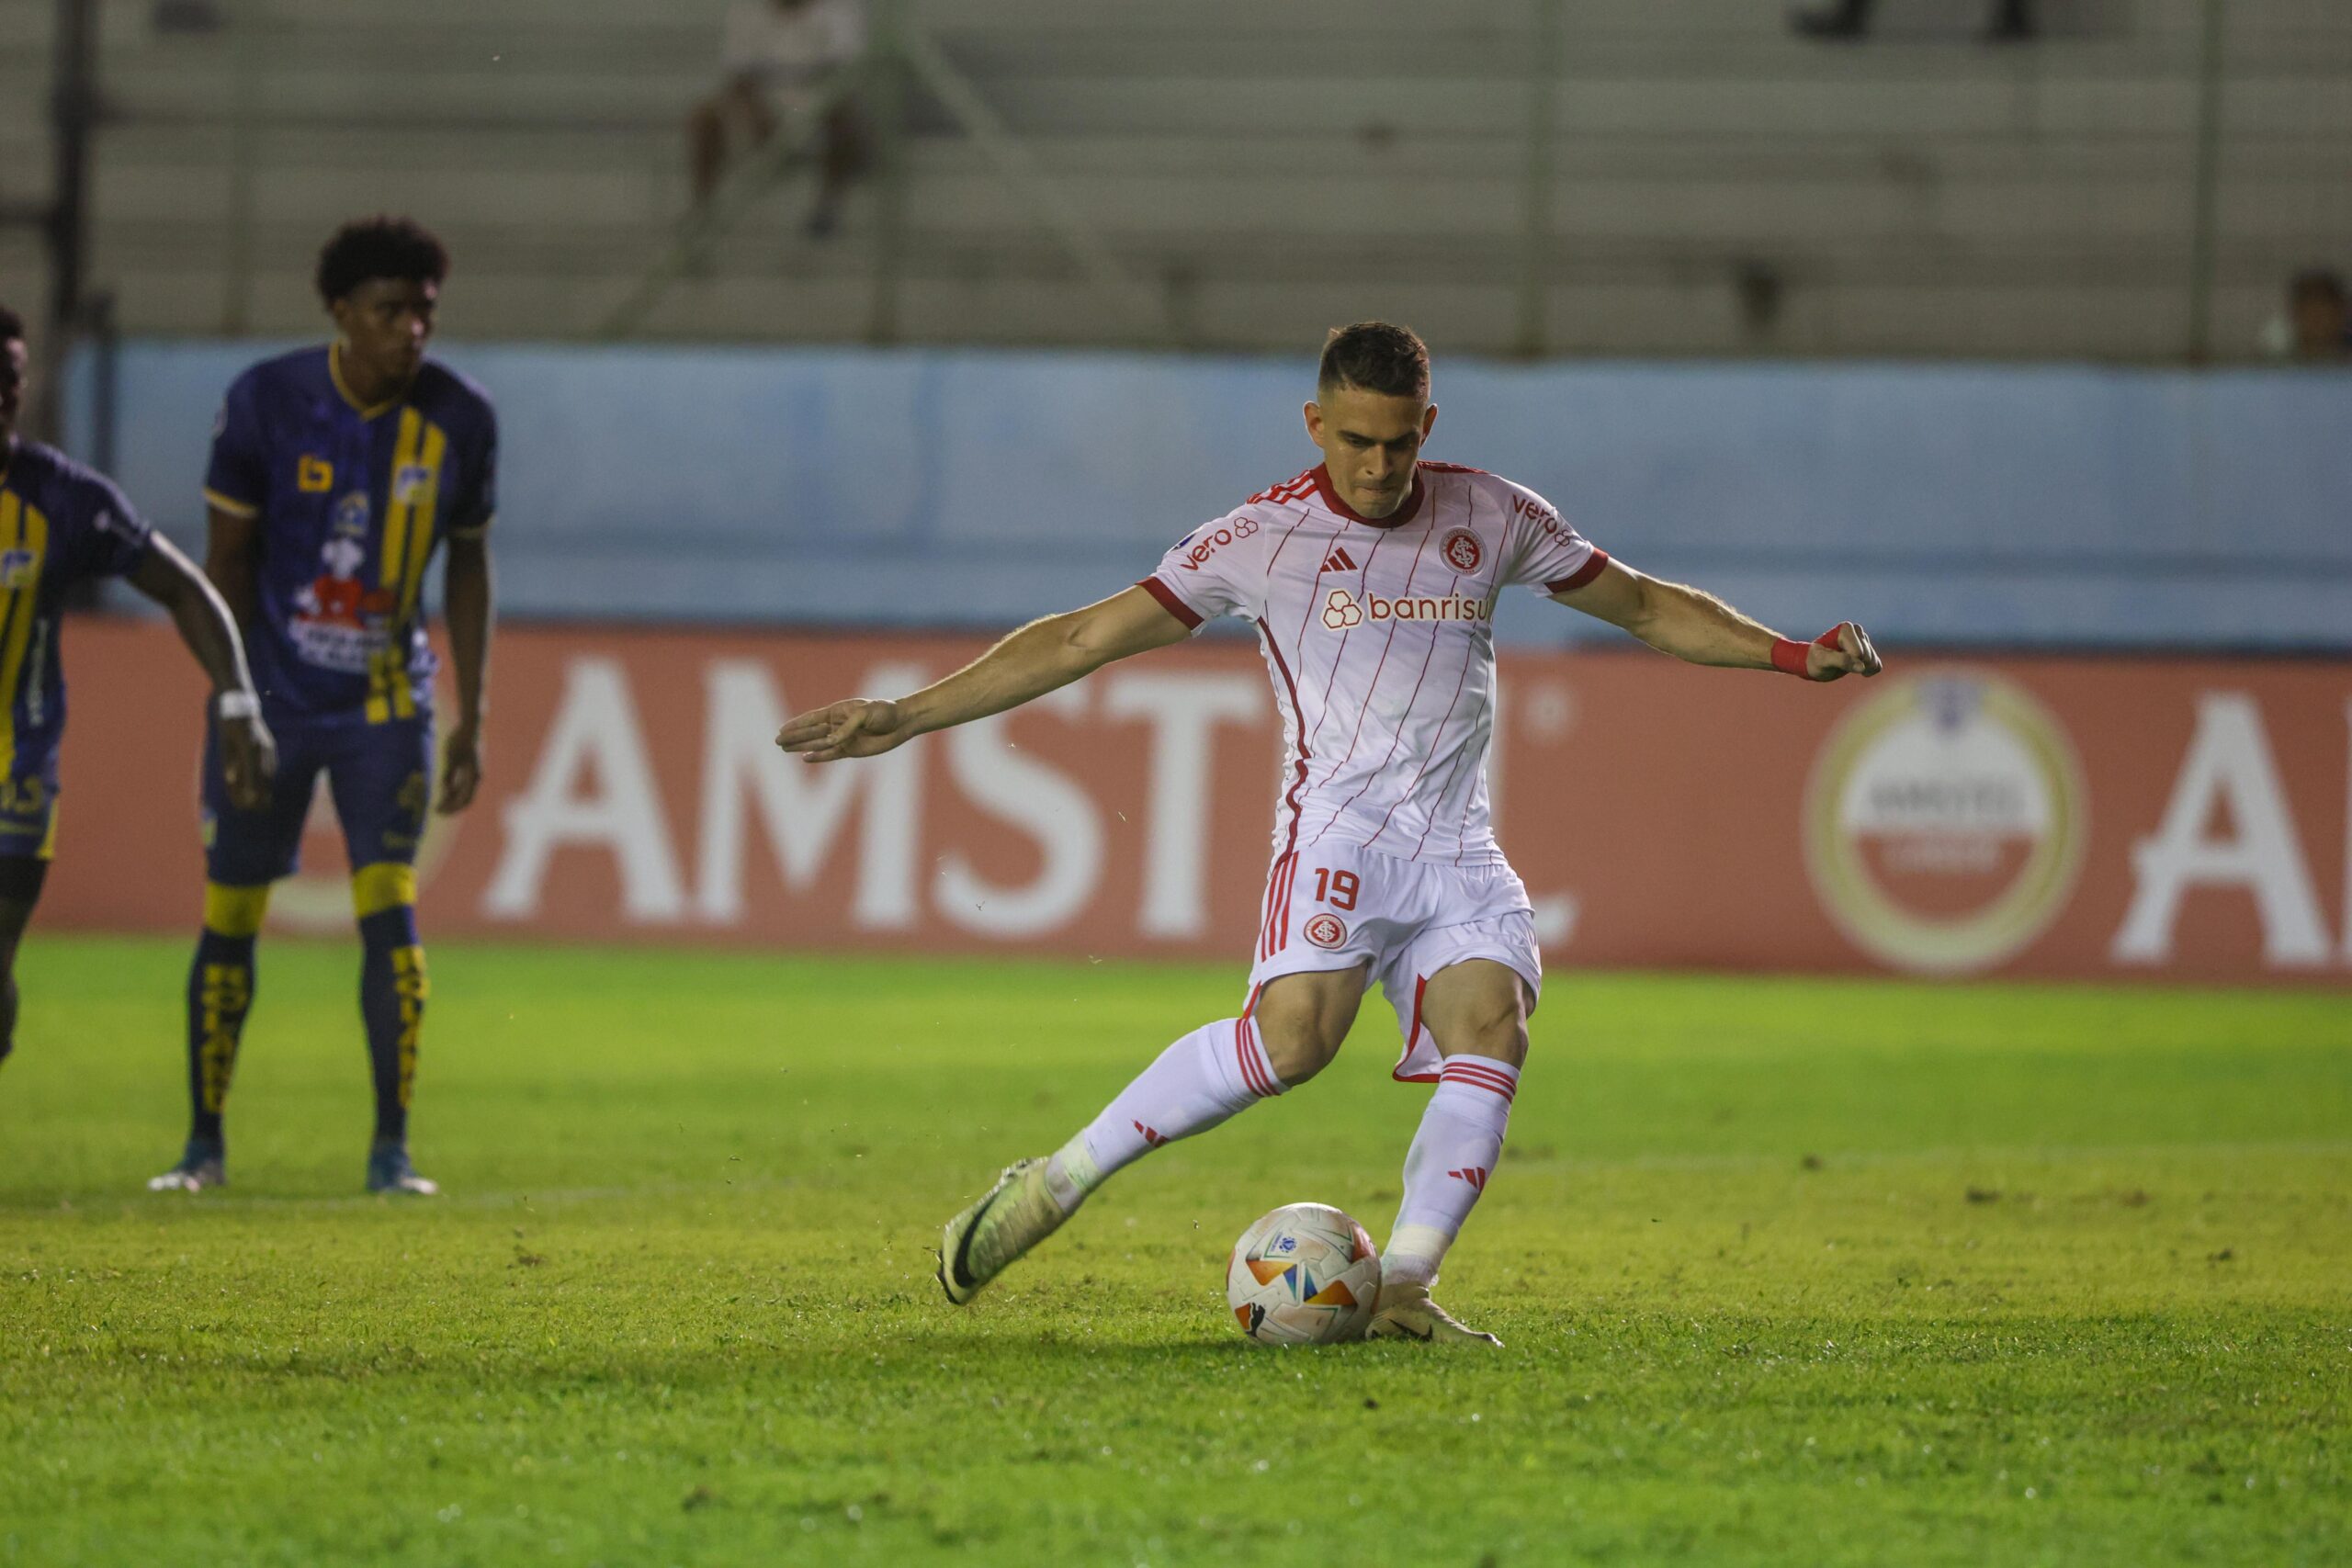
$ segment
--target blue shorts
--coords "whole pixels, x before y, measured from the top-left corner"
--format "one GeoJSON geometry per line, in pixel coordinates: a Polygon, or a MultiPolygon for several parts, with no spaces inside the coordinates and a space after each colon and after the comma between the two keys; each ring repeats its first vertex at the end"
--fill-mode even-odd
{"type": "Polygon", "coordinates": [[[40,771],[15,776],[0,777],[0,859],[51,859],[54,849],[58,789],[53,783],[40,771]]]}
{"type": "Polygon", "coordinates": [[[209,724],[200,785],[208,880],[228,886],[259,886],[288,876],[298,869],[304,828],[321,773],[324,773],[353,869],[383,863],[413,864],[427,819],[435,754],[432,715],[422,711],[413,717],[371,724],[356,716],[327,720],[271,720],[279,756],[270,802],[257,811],[238,810],[230,802],[214,729],[209,724]]]}

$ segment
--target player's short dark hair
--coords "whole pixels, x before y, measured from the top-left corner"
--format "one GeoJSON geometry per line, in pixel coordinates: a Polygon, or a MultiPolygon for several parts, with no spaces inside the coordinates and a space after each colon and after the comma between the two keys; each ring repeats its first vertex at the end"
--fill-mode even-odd
{"type": "Polygon", "coordinates": [[[25,324],[20,315],[4,303],[0,303],[0,342],[26,339],[27,335],[25,324]]]}
{"type": "Polygon", "coordinates": [[[2347,301],[2346,283],[2343,276],[2330,267],[2313,267],[2297,273],[2290,283],[2290,298],[2298,302],[2312,299],[2321,299],[2341,305],[2347,301]]]}
{"type": "Polygon", "coordinates": [[[446,277],[450,261],[446,248],[434,234],[412,219],[403,216],[379,215],[347,222],[330,238],[319,254],[315,281],[322,301],[331,306],[368,281],[379,278],[440,284],[446,277]]]}
{"type": "Polygon", "coordinates": [[[1329,331],[1318,367],[1317,389],[1349,388],[1387,396],[1426,399],[1431,383],[1428,347],[1411,329],[1384,321],[1366,321],[1329,331]]]}

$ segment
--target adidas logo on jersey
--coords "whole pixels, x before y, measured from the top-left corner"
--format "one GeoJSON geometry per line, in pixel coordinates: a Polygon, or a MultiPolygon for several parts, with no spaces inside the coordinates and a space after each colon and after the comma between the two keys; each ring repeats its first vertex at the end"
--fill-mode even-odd
{"type": "Polygon", "coordinates": [[[1447,1174],[1452,1178],[1464,1180],[1481,1192],[1487,1182],[1488,1173],[1486,1168],[1465,1168],[1450,1170],[1447,1174]]]}
{"type": "Polygon", "coordinates": [[[1340,588],[1329,592],[1322,615],[1326,626],[1343,631],[1371,621],[1445,621],[1480,623],[1491,620],[1492,604],[1490,600],[1456,595],[1386,597],[1367,593],[1360,599],[1347,589],[1340,588]]]}
{"type": "Polygon", "coordinates": [[[1358,570],[1358,566],[1342,546],[1333,548],[1323,563],[1321,572],[1326,573],[1336,571],[1353,571],[1358,570]]]}

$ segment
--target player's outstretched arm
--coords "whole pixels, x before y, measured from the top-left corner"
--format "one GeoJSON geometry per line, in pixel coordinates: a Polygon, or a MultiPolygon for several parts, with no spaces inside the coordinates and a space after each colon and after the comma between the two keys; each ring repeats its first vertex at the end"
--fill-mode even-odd
{"type": "Polygon", "coordinates": [[[1883,665],[1865,630],[1857,623],[1846,621],[1809,644],[1784,638],[1703,590],[1649,577],[1612,558],[1589,583],[1555,595],[1557,602],[1623,628],[1653,648],[1690,662],[1720,667],[1781,670],[1820,682],[1848,675],[1875,676],[1883,665]]]}
{"type": "Polygon", "coordinates": [[[775,743],[810,763],[881,754],[924,732],[948,728],[1012,708],[1069,683],[1113,661],[1184,640],[1191,631],[1142,588],[1131,588],[1097,604],[1035,622],[1011,634],[973,663],[928,687],[898,700],[848,699],[800,715],[779,730],[775,743]]]}
{"type": "Polygon", "coordinates": [[[161,535],[153,535],[128,575],[134,586],[170,613],[181,637],[210,679],[224,773],[232,801],[242,809],[254,809],[266,803],[276,765],[275,743],[262,718],[238,628],[226,602],[187,558],[161,535]]]}

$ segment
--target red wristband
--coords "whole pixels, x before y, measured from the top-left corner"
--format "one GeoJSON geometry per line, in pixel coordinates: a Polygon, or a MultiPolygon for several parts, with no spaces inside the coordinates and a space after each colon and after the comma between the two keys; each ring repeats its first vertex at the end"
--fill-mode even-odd
{"type": "Polygon", "coordinates": [[[1777,637],[1770,651],[1771,663],[1776,670],[1804,679],[1809,679],[1809,648],[1815,645],[1835,649],[1840,646],[1839,634],[1849,623],[1842,622],[1817,637],[1811,644],[1777,637]]]}

